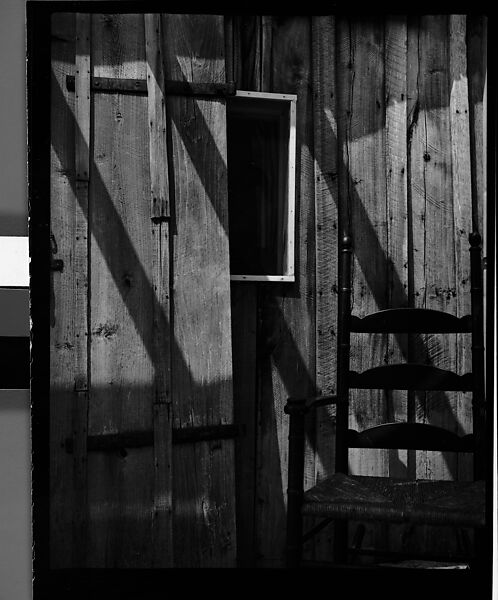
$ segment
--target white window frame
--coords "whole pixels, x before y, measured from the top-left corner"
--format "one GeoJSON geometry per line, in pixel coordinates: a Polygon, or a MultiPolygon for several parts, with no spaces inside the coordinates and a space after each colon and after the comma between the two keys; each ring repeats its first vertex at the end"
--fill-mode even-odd
{"type": "Polygon", "coordinates": [[[296,109],[297,95],[293,94],[284,94],[237,90],[236,97],[253,98],[263,99],[289,103],[289,126],[288,149],[288,175],[287,198],[287,240],[285,252],[285,257],[284,272],[280,275],[256,275],[230,274],[230,281],[246,281],[253,282],[257,281],[278,282],[295,282],[295,174],[296,152],[296,109]]]}

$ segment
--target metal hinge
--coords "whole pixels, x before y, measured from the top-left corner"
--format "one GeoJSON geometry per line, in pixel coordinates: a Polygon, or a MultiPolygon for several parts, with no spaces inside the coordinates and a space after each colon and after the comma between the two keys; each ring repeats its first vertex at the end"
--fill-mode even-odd
{"type": "MultiPolygon", "coordinates": [[[[222,83],[223,82],[201,83],[195,83],[184,81],[177,81],[167,80],[164,84],[164,95],[190,96],[227,97],[236,95],[236,86],[235,82],[222,83]]],[[[91,90],[96,92],[147,94],[147,79],[136,79],[97,77],[91,76],[91,90]]],[[[72,75],[66,75],[66,86],[69,91],[75,91],[75,77],[72,75]]]]}
{"type": "MultiPolygon", "coordinates": [[[[125,433],[93,435],[87,437],[87,451],[119,451],[122,455],[125,448],[152,447],[154,444],[154,431],[132,431],[125,433]]],[[[244,432],[244,427],[233,424],[223,424],[219,425],[183,428],[172,429],[172,444],[178,444],[193,443],[201,441],[209,441],[214,440],[229,439],[237,437],[244,432]]],[[[68,438],[62,443],[67,452],[72,454],[74,443],[72,438],[68,438]]]]}

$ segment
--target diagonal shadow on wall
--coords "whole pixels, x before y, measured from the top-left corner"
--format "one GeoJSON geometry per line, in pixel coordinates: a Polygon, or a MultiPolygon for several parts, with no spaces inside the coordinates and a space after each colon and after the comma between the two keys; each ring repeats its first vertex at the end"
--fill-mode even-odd
{"type": "MultiPolygon", "coordinates": [[[[354,182],[348,172],[347,165],[343,164],[342,169],[348,176],[347,188],[349,192],[349,207],[362,215],[363,228],[361,232],[363,243],[355,246],[354,251],[375,300],[380,309],[386,308],[387,297],[386,290],[379,287],[375,273],[369,267],[374,255],[376,264],[385,264],[391,273],[392,297],[398,299],[398,306],[409,306],[408,292],[404,287],[391,260],[384,251],[362,201],[355,189],[354,182]]],[[[109,204],[109,214],[113,216],[116,240],[124,250],[137,274],[137,284],[148,294],[153,292],[153,288],[148,278],[119,215],[112,207],[112,202],[107,194],[107,204],[109,204]]],[[[284,329],[281,334],[288,344],[288,354],[307,382],[302,386],[311,390],[315,387],[314,378],[308,371],[291,332],[285,324],[285,320],[281,317],[280,321],[284,329]]],[[[196,126],[205,139],[211,140],[209,145],[212,150],[210,158],[217,170],[224,167],[225,162],[218,150],[201,112],[196,109],[196,126]]],[[[194,165],[199,158],[194,138],[185,135],[183,141],[194,165]]],[[[121,274],[117,274],[114,266],[109,263],[109,267],[126,305],[126,296],[121,274]]],[[[204,185],[207,197],[212,198],[215,191],[211,189],[209,183],[202,175],[202,165],[198,165],[197,171],[204,185]]],[[[429,350],[419,337],[416,342],[418,355],[429,356],[429,350]]],[[[292,395],[294,382],[288,378],[286,373],[282,371],[281,376],[288,392],[292,395]]],[[[169,320],[160,309],[161,327],[170,334],[169,320]]],[[[442,409],[451,412],[449,401],[441,396],[438,399],[442,409]]],[[[408,358],[407,346],[403,339],[399,337],[399,344],[405,358],[408,358]]],[[[153,350],[146,335],[141,335],[150,356],[153,356],[153,350]]],[[[330,143],[337,145],[338,141],[331,128],[330,133],[330,143]]],[[[453,429],[463,434],[460,424],[454,419],[453,429]]],[[[98,184],[100,189],[105,189],[105,184],[101,180],[98,184]]],[[[75,122],[76,135],[81,135],[75,122]]],[[[98,167],[94,171],[98,178],[98,167]]],[[[310,444],[314,445],[314,440],[310,438],[310,444]]],[[[298,201],[304,200],[298,194],[298,201]]],[[[171,351],[179,351],[178,346],[171,351]]],[[[154,294],[154,303],[158,302],[154,294]]],[[[290,90],[291,94],[297,90],[290,90]]],[[[299,269],[299,263],[295,266],[299,269]]],[[[62,94],[59,89],[57,93],[62,94]]]]}
{"type": "MultiPolygon", "coordinates": [[[[400,305],[408,305],[409,299],[402,283],[397,275],[392,263],[383,250],[373,226],[367,216],[362,200],[355,191],[354,183],[348,173],[349,180],[350,202],[357,211],[363,211],[365,228],[362,232],[365,242],[360,248],[356,248],[356,255],[359,263],[362,268],[379,308],[384,308],[386,301],[385,290],[378,289],[374,275],[368,268],[373,253],[392,271],[393,297],[397,298],[400,305]]],[[[159,304],[157,297],[130,239],[122,220],[113,206],[108,192],[102,195],[101,201],[106,203],[112,224],[116,244],[121,246],[134,270],[137,286],[144,290],[144,295],[151,298],[160,317],[160,329],[170,336],[173,347],[172,351],[179,351],[178,345],[171,334],[169,315],[165,315],[159,304]]],[[[281,334],[289,345],[288,353],[306,381],[305,388],[314,389],[314,376],[310,374],[301,356],[290,329],[286,325],[281,314],[280,320],[284,329],[281,334]]],[[[132,319],[134,319],[133,308],[127,301],[127,296],[121,273],[116,272],[116,267],[104,253],[104,259],[108,261],[109,270],[128,310],[132,319]]],[[[208,127],[203,118],[201,112],[196,110],[197,127],[207,140],[212,137],[208,127]]],[[[210,146],[213,150],[210,158],[217,166],[225,164],[213,139],[210,146]]],[[[194,142],[187,135],[183,141],[194,163],[197,156],[194,142]]],[[[149,356],[154,357],[154,350],[148,336],[137,327],[149,356]]],[[[282,371],[281,376],[289,393],[293,393],[294,380],[287,379],[287,374],[282,371]]],[[[58,102],[66,102],[57,82],[52,86],[58,102]]],[[[208,182],[204,180],[207,196],[212,199],[214,191],[209,188],[208,182]]],[[[82,137],[77,124],[74,123],[75,135],[82,137]]],[[[338,143],[331,129],[330,134],[331,143],[338,143]]],[[[98,167],[92,170],[95,177],[100,178],[98,167]]],[[[60,160],[64,162],[64,155],[56,148],[60,160]]],[[[105,189],[104,183],[101,179],[98,183],[99,188],[105,189]]],[[[96,238],[96,243],[104,247],[102,239],[96,238]]],[[[202,180],[202,164],[198,169],[198,173],[202,180]]],[[[454,429],[461,430],[455,418],[454,429]]],[[[215,385],[211,393],[216,394],[217,390],[215,385]]],[[[314,439],[309,439],[310,444],[314,447],[314,439]]],[[[347,174],[347,166],[343,164],[343,169],[347,174]]],[[[187,365],[183,363],[183,368],[188,371],[187,365]]],[[[423,351],[428,354],[421,341],[423,351]]],[[[70,170],[72,165],[66,165],[70,170]]],[[[450,409],[448,401],[446,408],[450,409]]],[[[402,349],[405,344],[400,344],[402,349]]]]}

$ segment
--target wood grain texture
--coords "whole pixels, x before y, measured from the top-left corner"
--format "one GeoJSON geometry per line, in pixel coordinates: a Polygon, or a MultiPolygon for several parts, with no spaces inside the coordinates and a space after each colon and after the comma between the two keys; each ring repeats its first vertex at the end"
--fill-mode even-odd
{"type": "Polygon", "coordinates": [[[74,383],[73,414],[72,418],[74,451],[73,456],[74,479],[73,554],[73,564],[82,566],[86,564],[88,511],[87,484],[87,451],[86,447],[88,424],[89,386],[89,344],[88,297],[89,273],[88,237],[89,183],[91,104],[90,93],[91,60],[90,53],[91,15],[76,13],[75,68],[75,157],[77,206],[75,228],[74,259],[73,267],[76,273],[76,284],[77,288],[74,308],[79,324],[75,348],[76,373],[74,383]]]}
{"type": "Polygon", "coordinates": [[[238,89],[247,90],[263,91],[261,88],[262,57],[261,44],[262,37],[261,24],[261,16],[243,15],[234,17],[234,72],[238,89]]]}
{"type": "Polygon", "coordinates": [[[73,532],[71,523],[74,480],[72,457],[63,451],[63,440],[72,437],[72,417],[75,375],[78,367],[76,345],[81,328],[81,317],[87,317],[76,312],[76,304],[81,276],[74,268],[75,231],[77,218],[81,213],[77,205],[75,191],[74,95],[68,92],[65,87],[66,74],[75,74],[75,15],[70,13],[57,13],[52,17],[51,78],[51,163],[50,188],[50,225],[53,257],[64,260],[65,270],[51,275],[50,338],[50,548],[50,568],[65,568],[73,566],[72,548],[73,544],[73,532]]]}
{"type": "Polygon", "coordinates": [[[167,142],[167,119],[164,93],[164,74],[162,44],[161,19],[159,14],[144,14],[147,75],[151,196],[151,229],[153,246],[152,284],[156,298],[153,310],[154,345],[155,353],[155,396],[153,406],[154,448],[154,480],[153,565],[159,567],[173,567],[173,527],[172,518],[173,504],[172,489],[173,483],[172,462],[171,351],[170,305],[170,223],[162,220],[170,214],[167,142]]]}
{"type": "MultiPolygon", "coordinates": [[[[272,65],[271,92],[298,94],[296,126],[297,133],[296,196],[296,282],[291,285],[274,285],[262,287],[258,303],[261,317],[258,351],[259,396],[257,464],[257,497],[256,520],[258,564],[282,565],[285,536],[285,510],[287,479],[287,453],[288,419],[282,410],[289,395],[311,395],[314,390],[314,331],[314,286],[315,254],[314,247],[313,126],[311,88],[311,20],[305,17],[272,17],[272,65]]],[[[309,423],[305,483],[308,488],[314,480],[314,423],[309,423]]]]}
{"type": "MultiPolygon", "coordinates": [[[[469,93],[467,72],[466,17],[459,15],[450,15],[448,31],[449,39],[449,72],[450,98],[449,103],[452,158],[453,209],[455,239],[454,237],[456,306],[456,315],[461,316],[470,314],[471,308],[470,295],[470,258],[468,236],[472,229],[472,192],[469,93]]],[[[457,431],[460,435],[472,432],[472,401],[471,394],[457,393],[456,398],[456,419],[460,426],[457,431]]],[[[455,366],[458,373],[464,373],[472,370],[471,361],[471,336],[459,333],[456,337],[456,353],[455,366]]],[[[458,465],[458,479],[470,479],[472,475],[472,461],[470,455],[457,455],[458,465]]]]}
{"type": "MultiPolygon", "coordinates": [[[[386,256],[387,252],[386,169],[383,147],[384,95],[384,67],[383,63],[384,37],[382,21],[350,22],[348,63],[341,70],[344,77],[343,86],[348,88],[348,104],[340,107],[348,113],[345,150],[349,182],[348,195],[351,213],[354,257],[352,280],[352,313],[361,316],[386,307],[387,297],[387,271],[386,256]],[[372,247],[368,263],[360,262],[365,231],[371,230],[378,244],[377,253],[372,247]],[[375,279],[368,277],[367,268],[375,272],[375,279]],[[368,95],[361,92],[368,88],[368,95]]],[[[379,335],[353,335],[351,337],[351,365],[354,370],[361,370],[384,362],[387,338],[379,335]]],[[[350,413],[353,426],[363,427],[372,425],[384,415],[385,399],[382,393],[365,395],[352,393],[350,413]]],[[[350,459],[351,472],[355,474],[368,474],[387,475],[387,455],[379,453],[376,457],[358,454],[350,459]]]]}
{"type": "MultiPolygon", "coordinates": [[[[316,354],[316,384],[318,393],[333,394],[336,390],[336,350],[338,267],[338,167],[336,87],[336,22],[334,17],[312,17],[312,69],[313,73],[315,204],[316,270],[316,330],[315,334],[316,354]]],[[[333,473],[335,461],[335,419],[336,407],[332,405],[316,411],[315,477],[317,482],[333,473]]],[[[332,555],[330,526],[314,538],[314,558],[325,560],[332,555]]]]}
{"type": "MultiPolygon", "coordinates": [[[[130,430],[151,431],[153,427],[153,404],[156,394],[154,308],[156,299],[152,288],[154,251],[150,220],[149,140],[147,122],[147,97],[121,94],[94,94],[93,162],[91,176],[90,219],[92,236],[91,247],[91,310],[92,394],[89,410],[89,434],[126,432],[130,430]]],[[[91,566],[146,567],[153,565],[152,513],[154,504],[153,448],[129,450],[126,456],[93,452],[89,459],[89,500],[91,508],[90,547],[91,566]]],[[[113,15],[93,16],[93,60],[95,76],[133,78],[146,78],[144,22],[142,15],[113,15]]]]}
{"type": "MultiPolygon", "coordinates": [[[[456,293],[454,239],[453,178],[449,102],[449,55],[446,16],[421,18],[418,50],[420,63],[419,94],[420,111],[417,128],[414,132],[412,151],[412,202],[413,218],[415,305],[442,310],[456,315],[456,293]]],[[[454,394],[434,393],[419,397],[418,418],[440,426],[446,425],[451,429],[455,428],[456,399],[454,394]]],[[[456,369],[456,340],[446,341],[449,336],[428,335],[421,336],[416,350],[417,360],[428,361],[440,368],[456,369]]],[[[430,477],[435,471],[442,478],[456,475],[455,457],[421,453],[417,474],[421,477],[430,477]]]]}
{"type": "Polygon", "coordinates": [[[236,486],[238,565],[242,567],[250,567],[254,565],[254,535],[255,485],[256,459],[256,392],[257,388],[256,371],[257,327],[257,303],[256,284],[239,283],[233,282],[231,288],[232,345],[233,353],[234,419],[235,423],[244,427],[236,443],[236,486]]]}
{"type": "Polygon", "coordinates": [[[155,391],[153,403],[154,453],[154,512],[152,528],[153,536],[153,566],[164,568],[173,567],[173,524],[172,520],[173,504],[172,490],[173,486],[172,457],[172,408],[171,353],[170,302],[170,239],[168,222],[151,223],[153,244],[152,283],[156,297],[153,308],[155,391]]]}
{"type": "MultiPolygon", "coordinates": [[[[172,156],[175,196],[172,249],[173,322],[175,343],[172,359],[173,397],[173,415],[175,428],[233,422],[233,410],[227,188],[226,177],[226,112],[224,100],[168,97],[167,109],[172,123],[172,156]]],[[[218,443],[200,442],[194,445],[175,447],[173,452],[174,488],[174,530],[175,566],[234,566],[236,545],[235,522],[234,444],[231,439],[218,443]]],[[[224,23],[220,16],[163,15],[163,49],[167,79],[200,83],[225,82],[224,23]]]]}
{"type": "Polygon", "coordinates": [[[144,14],[146,51],[149,134],[151,190],[151,217],[169,217],[169,179],[168,172],[167,149],[166,107],[163,93],[164,87],[164,73],[163,68],[161,20],[159,14],[144,14]]]}
{"type": "MultiPolygon", "coordinates": [[[[408,306],[408,223],[407,190],[407,80],[407,32],[406,17],[398,16],[388,16],[385,20],[384,50],[385,90],[386,103],[385,132],[387,227],[387,246],[388,263],[387,284],[388,296],[387,303],[390,308],[408,306]]],[[[387,398],[388,421],[403,421],[407,419],[407,394],[399,391],[391,391],[387,398]]],[[[387,359],[389,363],[396,363],[407,359],[407,335],[398,334],[387,338],[387,359]]],[[[401,478],[407,475],[407,453],[402,450],[389,452],[389,476],[401,478]]]]}
{"type": "MultiPolygon", "coordinates": [[[[386,196],[386,163],[384,145],[385,98],[384,93],[384,22],[380,19],[345,20],[340,18],[338,33],[338,51],[339,101],[338,116],[340,159],[343,163],[340,175],[340,188],[349,205],[350,229],[353,238],[352,313],[361,316],[386,307],[388,299],[388,220],[386,196]]],[[[381,391],[352,391],[350,395],[350,427],[361,430],[381,422],[387,417],[385,392],[381,391]]],[[[384,362],[387,350],[387,336],[378,334],[351,334],[351,368],[361,370],[384,362]]],[[[349,453],[349,467],[352,474],[387,476],[389,472],[389,453],[385,450],[360,450],[349,453]]],[[[377,546],[386,544],[384,528],[376,525],[367,528],[364,544],[377,546]]]]}
{"type": "MultiPolygon", "coordinates": [[[[182,356],[173,357],[177,390],[182,390],[175,401],[175,427],[202,425],[220,422],[232,422],[231,346],[229,304],[230,300],[229,284],[228,219],[226,181],[226,148],[225,103],[221,99],[199,100],[182,97],[170,97],[173,140],[172,145],[175,176],[174,254],[173,259],[174,318],[175,336],[182,356]],[[208,306],[213,318],[206,318],[208,306]],[[179,366],[179,361],[187,365],[187,370],[179,366]]],[[[208,19],[173,15],[164,19],[165,39],[170,40],[165,49],[167,79],[201,82],[225,81],[222,19],[208,19]]]]}
{"type": "Polygon", "coordinates": [[[260,90],[265,91],[270,90],[272,85],[272,48],[273,26],[273,20],[271,16],[263,15],[260,19],[261,34],[260,35],[261,41],[260,64],[260,90]]]}
{"type": "Polygon", "coordinates": [[[485,172],[486,164],[486,125],[485,118],[487,67],[487,16],[468,15],[466,25],[467,60],[468,70],[470,137],[472,187],[472,204],[473,226],[485,236],[484,208],[486,204],[486,176],[485,172]]]}
{"type": "MultiPolygon", "coordinates": [[[[413,249],[413,293],[415,306],[422,306],[457,314],[457,285],[455,267],[455,244],[453,176],[451,140],[449,56],[448,16],[425,16],[420,18],[418,33],[413,49],[418,61],[418,73],[415,92],[418,103],[418,118],[412,129],[411,152],[411,198],[413,249]]],[[[455,392],[433,392],[415,395],[415,415],[417,420],[461,432],[457,419],[457,401],[455,392]]],[[[443,336],[436,334],[415,336],[412,358],[445,369],[456,370],[456,336],[443,336]]],[[[453,453],[417,452],[416,473],[419,478],[454,479],[458,473],[457,459],[453,453]]],[[[453,540],[451,533],[423,528],[417,535],[417,542],[437,550],[453,540]]]]}

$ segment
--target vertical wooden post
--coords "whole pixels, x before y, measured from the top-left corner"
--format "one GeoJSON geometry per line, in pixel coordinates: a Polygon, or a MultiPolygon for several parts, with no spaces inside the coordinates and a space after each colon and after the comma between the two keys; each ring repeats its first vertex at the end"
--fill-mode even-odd
{"type": "Polygon", "coordinates": [[[154,468],[153,565],[159,567],[173,567],[172,488],[172,435],[171,392],[171,341],[169,288],[170,284],[170,241],[169,236],[170,222],[165,220],[169,215],[169,190],[166,109],[164,94],[164,74],[161,38],[161,18],[159,14],[144,14],[147,74],[151,192],[151,214],[154,264],[152,274],[152,283],[156,296],[153,315],[155,360],[155,393],[153,402],[154,468]]]}
{"type": "MultiPolygon", "coordinates": [[[[256,552],[256,532],[255,528],[257,448],[258,384],[257,347],[258,331],[258,283],[233,281],[231,285],[231,313],[232,321],[234,396],[234,418],[236,423],[244,425],[244,429],[236,442],[236,463],[237,549],[238,567],[254,567],[256,552]]],[[[269,91],[268,82],[261,77],[262,65],[266,57],[261,57],[260,46],[262,34],[259,29],[261,17],[249,16],[236,16],[231,19],[231,34],[229,38],[225,29],[227,75],[237,81],[237,87],[244,90],[269,91]]]]}
{"type": "Polygon", "coordinates": [[[288,482],[287,495],[287,527],[286,550],[286,568],[296,568],[300,566],[302,554],[302,531],[303,521],[301,510],[303,497],[305,428],[304,413],[304,401],[289,399],[284,411],[290,416],[289,431],[289,443],[288,482]]]}
{"type": "Polygon", "coordinates": [[[75,317],[79,326],[75,336],[74,361],[75,365],[73,417],[74,496],[73,541],[73,566],[83,567],[86,561],[87,489],[87,438],[88,416],[89,375],[88,312],[88,278],[89,263],[88,208],[90,145],[91,104],[90,91],[91,65],[90,51],[91,15],[78,13],[76,17],[75,99],[75,138],[76,202],[74,256],[73,268],[76,274],[76,286],[74,304],[75,317]]]}

